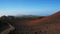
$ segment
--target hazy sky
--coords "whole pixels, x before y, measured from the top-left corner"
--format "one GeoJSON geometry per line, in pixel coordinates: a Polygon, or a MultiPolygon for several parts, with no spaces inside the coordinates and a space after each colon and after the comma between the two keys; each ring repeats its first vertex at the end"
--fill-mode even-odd
{"type": "Polygon", "coordinates": [[[50,15],[60,10],[60,0],[0,0],[0,16],[5,15],[20,15],[18,14],[23,15],[38,15],[45,16],[50,15]]]}

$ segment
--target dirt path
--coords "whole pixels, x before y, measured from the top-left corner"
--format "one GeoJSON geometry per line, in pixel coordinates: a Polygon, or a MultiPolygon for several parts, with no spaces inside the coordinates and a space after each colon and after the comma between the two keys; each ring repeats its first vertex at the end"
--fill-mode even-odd
{"type": "Polygon", "coordinates": [[[11,25],[8,23],[10,27],[11,28],[7,29],[0,33],[1,34],[8,34],[9,32],[14,30],[15,28],[11,25]]]}

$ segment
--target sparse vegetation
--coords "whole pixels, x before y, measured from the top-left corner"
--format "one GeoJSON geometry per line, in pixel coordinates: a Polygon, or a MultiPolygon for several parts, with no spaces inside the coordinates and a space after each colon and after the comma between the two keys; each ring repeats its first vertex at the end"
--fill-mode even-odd
{"type": "MultiPolygon", "coordinates": [[[[40,19],[44,17],[45,16],[16,16],[18,17],[14,16],[4,16],[0,17],[0,23],[3,22],[9,23],[15,27],[16,29],[21,27],[18,27],[18,24],[21,23],[19,24],[24,23],[25,23],[32,20],[40,19]]],[[[8,34],[15,34],[17,30],[13,30],[15,31],[12,31],[8,34]]],[[[1,25],[0,27],[2,27],[1,25]]],[[[20,25],[20,26],[21,26],[22,25],[20,25]]]]}

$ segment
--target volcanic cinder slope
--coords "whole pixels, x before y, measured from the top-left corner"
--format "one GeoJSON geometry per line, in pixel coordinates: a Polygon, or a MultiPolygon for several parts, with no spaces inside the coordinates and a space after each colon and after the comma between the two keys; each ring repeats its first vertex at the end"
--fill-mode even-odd
{"type": "Polygon", "coordinates": [[[17,24],[16,22],[16,29],[15,34],[60,34],[60,11],[56,13],[47,17],[41,18],[43,19],[38,19],[30,21],[27,21],[23,23],[18,22],[17,24]]]}
{"type": "Polygon", "coordinates": [[[26,24],[28,26],[32,28],[32,31],[35,31],[36,33],[45,34],[60,34],[60,11],[56,13],[47,17],[40,19],[32,21],[26,24]]]}
{"type": "Polygon", "coordinates": [[[35,25],[43,23],[41,22],[46,23],[57,22],[59,22],[60,20],[60,11],[54,14],[44,18],[31,21],[28,23],[26,24],[28,25],[32,25],[30,26],[35,25]]]}

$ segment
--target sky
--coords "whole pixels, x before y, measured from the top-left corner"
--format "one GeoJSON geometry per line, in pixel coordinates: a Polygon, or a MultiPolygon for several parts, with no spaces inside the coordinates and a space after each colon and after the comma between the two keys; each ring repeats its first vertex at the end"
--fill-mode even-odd
{"type": "Polygon", "coordinates": [[[0,16],[7,15],[32,15],[45,16],[51,15],[60,10],[60,0],[0,0],[0,16]]]}

